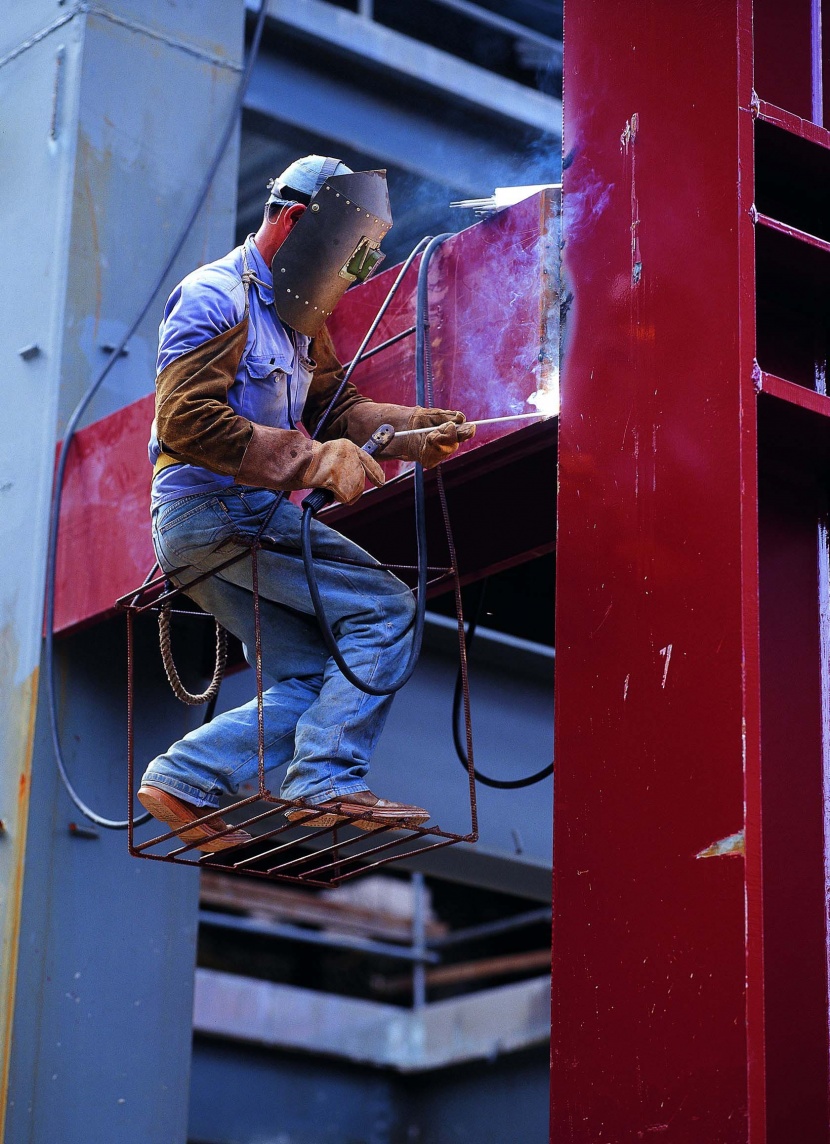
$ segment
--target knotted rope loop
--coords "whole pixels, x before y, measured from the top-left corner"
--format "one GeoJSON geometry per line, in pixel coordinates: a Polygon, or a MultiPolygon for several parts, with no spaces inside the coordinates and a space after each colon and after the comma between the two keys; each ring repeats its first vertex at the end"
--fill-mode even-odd
{"type": "Polygon", "coordinates": [[[216,621],[216,639],[215,664],[212,681],[203,693],[191,693],[184,687],[174,662],[172,653],[170,617],[171,613],[171,604],[162,604],[159,613],[159,632],[161,656],[167,678],[174,693],[179,700],[187,705],[196,706],[211,702],[218,693],[225,672],[227,660],[227,631],[216,621]]]}

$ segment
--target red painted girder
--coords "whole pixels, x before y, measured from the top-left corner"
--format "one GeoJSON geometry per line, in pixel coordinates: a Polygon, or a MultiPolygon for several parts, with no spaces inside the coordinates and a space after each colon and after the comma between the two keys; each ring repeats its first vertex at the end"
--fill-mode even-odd
{"type": "MultiPolygon", "coordinates": [[[[467,229],[446,242],[433,257],[430,269],[430,314],[434,367],[434,405],[460,409],[471,419],[536,411],[528,397],[558,381],[559,298],[555,192],[546,191],[467,229]]],[[[378,400],[413,405],[415,398],[414,337],[410,337],[360,365],[353,376],[358,388],[378,400]]],[[[398,272],[392,268],[345,296],[329,323],[342,360],[351,359],[398,272]]],[[[373,346],[415,325],[418,258],[371,342],[373,346]]],[[[468,448],[477,448],[514,430],[513,426],[483,427],[468,448]]]]}
{"type": "Polygon", "coordinates": [[[149,500],[152,470],[148,458],[147,447],[155,400],[149,395],[83,429],[75,434],[68,457],[63,495],[58,548],[56,588],[55,631],[60,632],[112,613],[114,600],[142,582],[155,560],[150,535],[149,500]]]}
{"type": "Polygon", "coordinates": [[[825,148],[830,149],[830,130],[796,114],[791,110],[787,110],[760,98],[755,105],[755,112],[758,118],[762,120],[825,148]]]}
{"type": "MultiPolygon", "coordinates": [[[[470,418],[533,411],[526,399],[554,375],[558,332],[558,256],[554,223],[555,201],[547,191],[453,237],[438,251],[430,268],[432,335],[436,405],[463,409],[470,418]]],[[[61,519],[56,606],[56,631],[66,630],[110,614],[115,599],[140,583],[153,563],[148,514],[150,474],[146,448],[154,408],[149,396],[77,433],[70,453],[61,519]]],[[[354,377],[362,392],[376,399],[414,405],[414,338],[409,338],[361,365],[354,377]]],[[[331,323],[340,358],[346,362],[356,349],[397,272],[393,269],[344,296],[331,323]]],[[[490,568],[519,559],[527,546],[552,543],[552,524],[541,542],[536,528],[506,530],[502,547],[489,543],[467,564],[470,577],[475,575],[477,558],[490,568]]],[[[374,345],[414,323],[415,266],[373,341],[374,345]]],[[[483,430],[463,451],[479,451],[508,436],[515,436],[517,452],[536,452],[536,436],[511,425],[483,430]]],[[[387,518],[386,534],[395,544],[394,531],[411,532],[410,494],[404,486],[386,492],[383,505],[399,506],[387,518]]],[[[503,465],[501,452],[493,462],[473,466],[469,479],[503,465]]],[[[390,463],[388,473],[393,476],[402,466],[390,463]]],[[[448,462],[448,475],[462,457],[448,462]]]]}
{"type": "Polygon", "coordinates": [[[619,0],[583,0],[565,7],[565,151],[573,156],[564,187],[565,276],[574,298],[565,339],[560,445],[557,560],[557,648],[551,1140],[558,1144],[627,1144],[642,1140],[673,1144],[742,1144],[748,1140],[748,1104],[754,1109],[753,1140],[763,1141],[763,1044],[759,1028],[760,959],[759,762],[754,353],[751,198],[752,142],[749,15],[747,5],[632,4],[619,0]],[[745,865],[740,842],[745,826],[750,854],[745,865]]]}

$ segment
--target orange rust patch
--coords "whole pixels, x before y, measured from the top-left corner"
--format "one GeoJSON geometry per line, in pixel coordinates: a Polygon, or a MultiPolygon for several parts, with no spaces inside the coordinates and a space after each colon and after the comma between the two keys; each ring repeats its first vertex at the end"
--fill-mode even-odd
{"type": "Polygon", "coordinates": [[[695,857],[699,859],[726,856],[745,856],[745,832],[743,830],[719,840],[697,853],[695,857]]]}
{"type": "MultiPolygon", "coordinates": [[[[26,679],[7,690],[6,715],[17,712],[18,720],[6,719],[5,735],[11,758],[16,760],[20,770],[15,821],[6,824],[12,847],[7,892],[4,905],[2,953],[0,968],[4,1006],[0,1063],[0,1144],[4,1142],[10,1066],[12,1030],[16,989],[28,815],[28,809],[39,672],[36,667],[26,679]]],[[[2,664],[12,676],[15,656],[2,664]]]]}

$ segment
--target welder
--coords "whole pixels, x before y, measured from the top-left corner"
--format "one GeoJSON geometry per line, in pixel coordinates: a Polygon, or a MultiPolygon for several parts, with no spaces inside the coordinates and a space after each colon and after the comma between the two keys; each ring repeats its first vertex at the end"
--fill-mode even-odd
{"type": "MultiPolygon", "coordinates": [[[[349,284],[365,279],[382,257],[379,247],[392,222],[384,171],[354,172],[337,158],[309,155],[294,162],[271,183],[261,228],[228,255],[189,274],[171,293],[160,327],[155,419],[148,451],[154,468],[151,506],[154,547],[161,567],[175,585],[186,585],[252,544],[271,513],[257,561],[263,666],[272,683],[263,695],[266,767],[287,766],[279,796],[304,803],[287,811],[287,818],[319,828],[334,825],[347,815],[358,828],[419,825],[429,818],[428,810],[375,796],[367,785],[367,770],[393,697],[368,695],[348,682],[330,658],[316,623],[300,556],[300,510],[280,491],[325,488],[341,503],[353,504],[367,484],[383,485],[384,470],[360,447],[383,422],[398,430],[435,427],[394,441],[384,455],[435,466],[475,432],[459,411],[374,403],[348,383],[333,401],[344,375],[325,322],[349,284]]],[[[349,667],[380,688],[393,679],[409,654],[414,608],[411,590],[366,552],[318,520],[313,521],[314,565],[337,642],[349,667]]],[[[156,818],[178,830],[207,813],[258,772],[258,728],[256,699],[193,730],[148,765],[137,798],[156,818]]],[[[238,560],[185,591],[242,643],[250,663],[255,643],[251,560],[238,560]]],[[[179,834],[205,852],[247,842],[248,834],[227,827],[219,816],[179,834]]]]}

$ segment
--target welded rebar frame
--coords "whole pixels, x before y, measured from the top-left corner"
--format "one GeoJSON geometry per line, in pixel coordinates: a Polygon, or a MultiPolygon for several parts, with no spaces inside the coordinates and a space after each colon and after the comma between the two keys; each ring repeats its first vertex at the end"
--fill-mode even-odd
{"type": "Polygon", "coordinates": [[[262,649],[258,564],[259,542],[250,547],[255,640],[254,666],[256,681],[257,714],[258,792],[209,812],[190,822],[137,844],[135,840],[135,818],[133,807],[135,777],[135,705],[134,626],[136,617],[158,608],[186,590],[189,584],[169,588],[167,576],[160,576],[116,601],[127,613],[127,730],[129,822],[128,849],[133,857],[200,867],[321,888],[335,886],[381,866],[462,842],[473,843],[478,840],[478,824],[460,581],[450,534],[451,567],[438,569],[439,580],[451,575],[454,582],[468,734],[469,759],[470,829],[467,833],[448,832],[439,827],[379,825],[344,838],[341,833],[353,821],[372,821],[371,809],[355,813],[344,810],[336,803],[321,807],[298,800],[286,800],[274,795],[266,784],[262,649]],[[185,842],[180,836],[201,825],[232,817],[228,824],[211,838],[212,842],[238,830],[259,826],[293,808],[306,811],[301,836],[281,837],[299,826],[287,820],[221,851],[196,854],[200,841],[185,842]],[[334,812],[342,819],[334,825],[314,829],[314,820],[334,812]],[[156,849],[176,840],[182,843],[162,853],[156,849]],[[278,843],[263,849],[263,844],[280,838],[278,843]]]}

